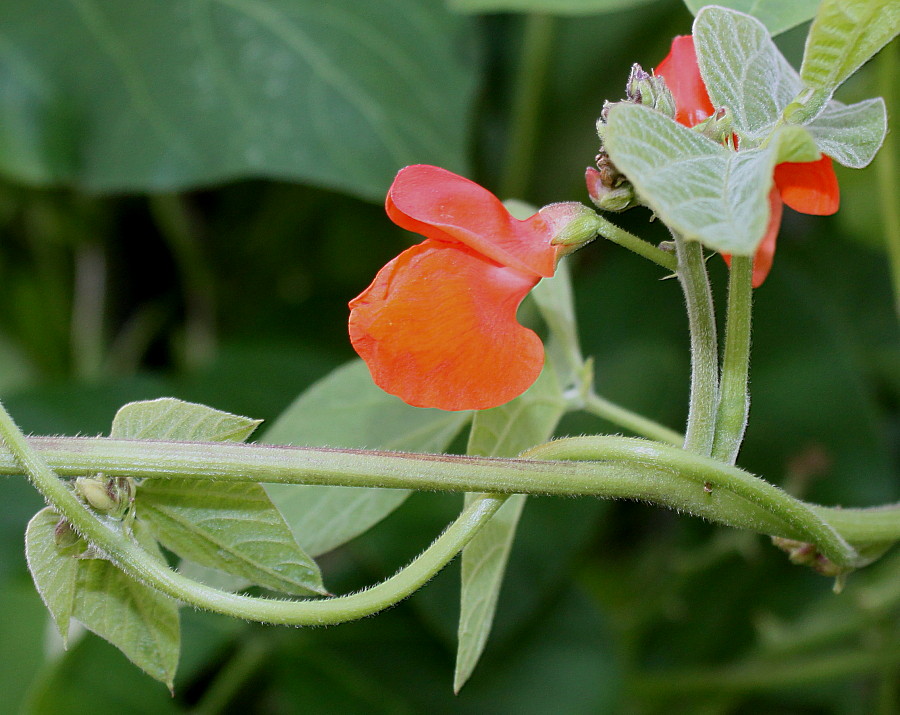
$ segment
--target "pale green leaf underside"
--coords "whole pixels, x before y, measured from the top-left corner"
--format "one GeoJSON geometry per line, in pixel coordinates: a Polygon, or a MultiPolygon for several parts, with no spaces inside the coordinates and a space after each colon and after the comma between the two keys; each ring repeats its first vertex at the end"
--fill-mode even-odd
{"type": "Polygon", "coordinates": [[[220,483],[211,488],[199,486],[195,480],[154,479],[145,481],[139,488],[139,516],[151,524],[156,536],[162,544],[183,558],[244,578],[255,584],[286,593],[305,595],[325,592],[317,565],[297,544],[291,531],[279,511],[275,508],[262,486],[254,483],[220,483]]]}
{"type": "Polygon", "coordinates": [[[796,96],[801,88],[799,77],[772,41],[766,28],[759,20],[744,14],[718,7],[708,7],[697,15],[693,28],[698,63],[712,102],[715,107],[726,107],[742,140],[754,141],[769,134],[780,117],[783,110],[796,96]]]}
{"type": "Polygon", "coordinates": [[[559,15],[577,15],[598,14],[629,9],[648,4],[655,0],[448,0],[448,4],[451,8],[460,12],[479,13],[513,12],[530,13],[543,13],[559,15]]]}
{"type": "MultiPolygon", "coordinates": [[[[32,519],[26,533],[26,547],[29,563],[37,588],[65,637],[70,615],[118,648],[136,665],[153,677],[172,687],[180,650],[180,632],[177,602],[172,599],[132,579],[107,560],[98,558],[76,558],[61,553],[54,543],[54,529],[60,517],[50,509],[45,507],[32,519]]],[[[152,536],[137,522],[134,526],[134,533],[142,547],[163,562],[162,556],[152,536]]]]}
{"type": "Polygon", "coordinates": [[[68,638],[70,620],[74,611],[76,559],[61,554],[55,542],[54,531],[60,518],[56,512],[47,507],[39,511],[28,523],[25,534],[25,550],[28,566],[38,592],[52,616],[65,644],[68,638]]]}
{"type": "MultiPolygon", "coordinates": [[[[137,515],[151,525],[160,542],[178,555],[208,567],[216,568],[270,589],[296,594],[324,593],[319,567],[298,545],[283,517],[260,485],[251,483],[200,483],[194,480],[146,479],[138,486],[137,515]]],[[[260,422],[231,414],[202,405],[164,398],[152,401],[131,403],[121,408],[114,419],[111,436],[116,438],[167,439],[195,441],[244,441],[260,422]]]]}
{"type": "Polygon", "coordinates": [[[262,421],[227,413],[199,404],[186,402],[172,398],[161,398],[155,400],[129,403],[120,408],[113,421],[110,437],[122,439],[151,439],[189,441],[227,441],[244,442],[262,421]]]}
{"type": "MultiPolygon", "coordinates": [[[[765,27],[755,18],[721,7],[708,7],[697,15],[693,29],[699,66],[714,106],[727,108],[744,148],[755,146],[770,134],[779,122],[786,107],[797,98],[803,87],[799,74],[786,60],[770,38],[765,27]]],[[[842,164],[852,168],[861,168],[871,161],[883,141],[886,132],[887,120],[883,100],[873,99],[848,106],[831,100],[816,118],[804,125],[816,142],[820,151],[842,164]]]]}
{"type": "MultiPolygon", "coordinates": [[[[525,499],[525,495],[513,495],[490,521],[463,550],[462,567],[461,604],[454,686],[457,691],[463,686],[476,666],[488,638],[496,609],[504,573],[525,499]]],[[[520,397],[505,405],[476,413],[470,435],[468,454],[486,456],[515,456],[526,449],[546,441],[551,437],[566,407],[553,366],[548,363],[535,384],[520,397]]],[[[470,501],[474,495],[467,494],[466,501],[470,501]]]]}
{"type": "Polygon", "coordinates": [[[0,39],[0,173],[32,183],[72,183],[97,191],[148,191],[171,190],[246,176],[275,177],[323,185],[378,201],[399,167],[426,161],[465,172],[470,108],[480,78],[475,28],[469,18],[450,12],[441,0],[390,0],[361,3],[356,0],[169,0],[149,3],[114,0],[32,0],[5,3],[0,39]]]}
{"type": "Polygon", "coordinates": [[[800,72],[800,77],[805,86],[829,95],[862,65],[875,54],[900,31],[900,3],[895,0],[823,0],[809,33],[800,72]]]}
{"type": "MultiPolygon", "coordinates": [[[[766,27],[773,37],[810,19],[814,16],[820,0],[721,0],[715,4],[748,14],[760,20],[766,27]]],[[[712,4],[706,0],[684,0],[690,11],[696,15],[703,7],[712,4]]]]}
{"type": "MultiPolygon", "coordinates": [[[[443,452],[471,417],[469,412],[449,412],[411,407],[375,386],[363,361],[355,360],[334,371],[311,387],[280,415],[264,435],[266,443],[301,446],[320,446],[430,452],[443,452]]],[[[265,489],[284,515],[299,543],[314,556],[333,549],[369,529],[398,507],[410,493],[406,490],[270,484],[265,489]]]]}
{"type": "Polygon", "coordinates": [[[554,277],[542,279],[530,294],[530,299],[534,301],[550,332],[549,338],[545,341],[545,348],[549,361],[556,369],[556,375],[562,389],[566,389],[576,381],[583,366],[583,358],[579,344],[577,323],[574,308],[574,301],[568,261],[564,260],[558,264],[554,277]]]}
{"type": "Polygon", "coordinates": [[[610,109],[605,145],[615,164],[629,177],[639,193],[666,224],[689,240],[700,241],[713,250],[739,255],[753,255],[765,232],[769,214],[768,196],[776,163],[788,159],[797,161],[810,150],[814,159],[818,154],[802,128],[783,128],[766,148],[738,152],[732,151],[673,121],[660,113],[641,105],[621,104],[610,109]]]}

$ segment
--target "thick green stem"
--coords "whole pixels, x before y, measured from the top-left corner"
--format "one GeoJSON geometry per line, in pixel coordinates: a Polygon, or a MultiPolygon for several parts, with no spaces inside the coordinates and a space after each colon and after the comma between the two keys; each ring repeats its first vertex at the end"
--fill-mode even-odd
{"type": "Polygon", "coordinates": [[[683,435],[641,415],[631,411],[592,392],[586,396],[584,409],[588,412],[622,427],[633,433],[658,441],[676,446],[680,446],[684,441],[683,435]]]}
{"type": "Polygon", "coordinates": [[[684,294],[689,324],[691,349],[691,377],[689,411],[684,444],[686,450],[708,457],[712,452],[718,403],[719,370],[718,365],[718,349],[712,296],[705,264],[702,245],[696,241],[687,241],[673,232],[678,260],[678,275],[684,294]]]}
{"type": "Polygon", "coordinates": [[[501,183],[501,196],[511,198],[521,198],[526,195],[532,174],[539,124],[541,101],[551,63],[557,18],[551,15],[529,14],[525,19],[523,45],[511,110],[511,127],[507,144],[508,148],[503,179],[501,183]]]}
{"type": "Polygon", "coordinates": [[[734,465],[742,442],[747,422],[750,400],[748,386],[751,334],[753,258],[744,256],[733,256],[730,268],[725,342],[715,434],[712,457],[734,465]]]}
{"type": "Polygon", "coordinates": [[[120,531],[110,528],[96,517],[57,476],[41,456],[29,443],[4,408],[0,404],[0,435],[18,463],[42,494],[69,523],[114,563],[131,576],[172,597],[200,608],[244,619],[285,625],[325,625],[357,619],[388,608],[420,588],[452,559],[471,539],[506,500],[505,496],[485,495],[475,499],[436,541],[405,568],[392,577],[364,591],[331,599],[287,601],[234,594],[195,582],[168,568],[120,531]]]}
{"type": "MultiPolygon", "coordinates": [[[[527,459],[516,459],[304,448],[245,444],[113,440],[104,438],[33,438],[28,440],[59,475],[70,477],[101,472],[109,476],[151,477],[400,488],[427,490],[591,496],[649,501],[738,528],[817,543],[829,557],[842,564],[854,558],[834,537],[833,531],[821,525],[831,521],[844,540],[860,544],[900,540],[900,504],[872,509],[833,509],[809,506],[744,470],[667,445],[636,438],[604,436],[562,439],[529,451],[527,459]]],[[[13,456],[0,452],[0,476],[24,473],[13,456]]]]}
{"type": "Polygon", "coordinates": [[[602,215],[598,215],[601,222],[597,232],[603,237],[639,255],[652,261],[674,273],[678,270],[678,260],[676,256],[632,234],[607,220],[602,215]]]}

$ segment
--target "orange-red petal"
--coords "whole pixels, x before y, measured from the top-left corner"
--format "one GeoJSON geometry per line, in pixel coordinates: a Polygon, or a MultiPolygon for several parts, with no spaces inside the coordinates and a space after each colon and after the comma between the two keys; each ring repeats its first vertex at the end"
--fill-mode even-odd
{"type": "Polygon", "coordinates": [[[353,346],[369,367],[376,384],[414,406],[441,408],[447,410],[483,409],[501,405],[522,393],[536,380],[543,366],[543,347],[539,338],[516,321],[516,310],[523,299],[540,278],[491,261],[465,245],[430,239],[403,252],[380,271],[370,286],[351,302],[350,336],[353,346]]]}
{"type": "MultiPolygon", "coordinates": [[[[754,254],[753,266],[752,287],[757,288],[765,281],[773,264],[777,238],[780,228],[783,211],[783,204],[777,187],[773,187],[769,195],[770,212],[765,236],[754,254]]],[[[727,254],[722,254],[726,264],[731,265],[731,256],[727,254]]]]}
{"type": "Polygon", "coordinates": [[[544,219],[537,214],[523,221],[514,219],[496,196],[476,183],[442,168],[428,165],[414,165],[403,168],[397,175],[388,193],[386,207],[389,217],[401,227],[432,239],[462,243],[500,264],[545,277],[553,276],[557,251],[550,243],[551,231],[544,219]]]}
{"type": "Polygon", "coordinates": [[[692,35],[674,37],[672,42],[670,52],[654,70],[654,75],[663,77],[668,88],[672,93],[676,106],[675,120],[686,126],[691,127],[701,122],[713,114],[714,109],[700,72],[692,35]]]}
{"type": "Polygon", "coordinates": [[[777,165],[774,172],[775,183],[785,204],[798,212],[815,215],[832,215],[838,210],[840,202],[840,192],[831,157],[822,154],[820,159],[812,162],[798,163],[787,162],[777,165]]]}

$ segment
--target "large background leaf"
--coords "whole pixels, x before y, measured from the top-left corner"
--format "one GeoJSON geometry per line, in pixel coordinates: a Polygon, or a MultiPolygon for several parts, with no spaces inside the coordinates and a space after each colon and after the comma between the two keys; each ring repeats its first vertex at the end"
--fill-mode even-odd
{"type": "Polygon", "coordinates": [[[171,190],[246,175],[300,180],[375,199],[385,190],[396,170],[409,163],[429,162],[464,171],[468,118],[479,71],[470,20],[450,14],[439,0],[399,0],[361,4],[348,0],[324,3],[313,0],[158,0],[137,3],[114,0],[35,0],[29,4],[5,2],[0,27],[0,169],[8,177],[40,184],[72,183],[100,191],[171,190]]]}

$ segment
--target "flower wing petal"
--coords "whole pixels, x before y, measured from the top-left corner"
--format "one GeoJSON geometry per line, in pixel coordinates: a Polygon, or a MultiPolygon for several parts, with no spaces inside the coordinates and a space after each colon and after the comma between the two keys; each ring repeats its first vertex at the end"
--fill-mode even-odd
{"type": "Polygon", "coordinates": [[[663,77],[668,88],[672,93],[676,106],[676,121],[686,126],[691,127],[701,122],[713,114],[714,109],[701,75],[696,55],[693,37],[689,35],[675,37],[672,42],[670,52],[654,70],[654,75],[663,77]]]}
{"type": "Polygon", "coordinates": [[[823,155],[818,161],[802,163],[785,162],[776,166],[774,173],[775,183],[785,204],[798,212],[814,215],[832,215],[838,210],[840,201],[840,190],[830,157],[823,155]]]}
{"type": "Polygon", "coordinates": [[[389,217],[400,226],[432,239],[462,243],[498,263],[541,276],[553,276],[556,253],[551,243],[551,229],[538,214],[522,222],[512,217],[499,199],[486,189],[472,181],[439,167],[427,165],[412,165],[400,170],[387,194],[386,209],[389,217]]]}
{"type": "Polygon", "coordinates": [[[463,245],[428,239],[400,254],[380,271],[371,285],[350,303],[350,339],[356,351],[368,365],[375,383],[412,405],[450,410],[483,409],[502,405],[525,391],[537,378],[543,366],[543,346],[536,334],[517,323],[516,310],[524,297],[540,279],[489,260],[463,245]]]}

